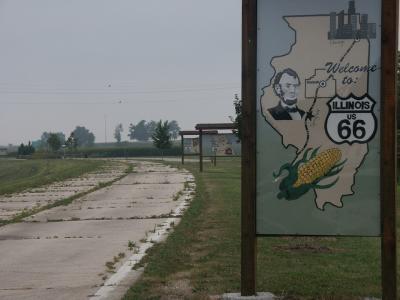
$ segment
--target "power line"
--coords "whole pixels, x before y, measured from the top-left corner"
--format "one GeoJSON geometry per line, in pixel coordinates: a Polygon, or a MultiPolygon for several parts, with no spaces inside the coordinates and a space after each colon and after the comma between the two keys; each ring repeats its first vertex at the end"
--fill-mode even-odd
{"type": "Polygon", "coordinates": [[[179,99],[145,100],[140,99],[134,100],[129,100],[107,101],[93,101],[86,102],[82,101],[76,102],[78,101],[62,101],[58,102],[54,101],[53,102],[47,101],[43,101],[23,102],[19,101],[13,102],[8,101],[4,102],[0,101],[0,104],[21,105],[130,105],[140,103],[158,103],[179,102],[183,101],[188,102],[205,102],[210,101],[214,102],[219,101],[229,101],[226,99],[221,99],[210,97],[211,98],[191,99],[179,99]]]}
{"type": "Polygon", "coordinates": [[[106,95],[121,94],[128,94],[132,95],[137,94],[154,94],[177,93],[200,92],[208,92],[220,90],[230,90],[239,88],[237,86],[233,87],[228,87],[206,88],[179,89],[171,90],[173,89],[167,90],[150,90],[146,91],[116,90],[83,90],[79,91],[75,90],[64,90],[60,89],[35,91],[11,90],[0,90],[0,94],[32,94],[36,95],[57,94],[61,95],[78,94],[102,94],[106,95]]]}
{"type": "MultiPolygon", "coordinates": [[[[47,85],[52,88],[59,86],[66,83],[64,82],[57,82],[59,83],[53,82],[0,82],[0,86],[7,86],[7,85],[11,86],[24,87],[42,87],[47,85]]],[[[142,88],[146,84],[129,81],[116,81],[112,80],[112,81],[95,85],[97,90],[98,87],[104,88],[108,88],[117,86],[124,87],[136,87],[141,86],[142,88]]],[[[187,86],[184,88],[199,87],[210,87],[232,85],[237,85],[237,81],[233,82],[196,82],[194,86],[187,86]]],[[[88,86],[94,83],[85,83],[85,86],[88,86]]],[[[160,83],[155,83],[154,86],[160,86],[160,83]]],[[[161,84],[165,84],[164,80],[161,84]]],[[[178,86],[182,88],[182,85],[178,86]]],[[[67,86],[66,88],[72,88],[67,86]]]]}
{"type": "Polygon", "coordinates": [[[69,87],[63,87],[56,84],[43,83],[34,83],[26,84],[16,83],[18,84],[0,82],[0,93],[7,94],[71,94],[75,93],[80,94],[96,94],[100,93],[104,94],[109,93],[147,94],[164,93],[177,93],[197,91],[201,92],[204,91],[211,91],[225,89],[236,88],[241,84],[238,82],[233,82],[225,83],[220,82],[216,83],[198,83],[194,86],[190,86],[182,87],[182,84],[178,87],[164,87],[157,85],[149,87],[139,86],[137,84],[121,85],[118,81],[117,83],[113,82],[94,87],[69,87]]]}

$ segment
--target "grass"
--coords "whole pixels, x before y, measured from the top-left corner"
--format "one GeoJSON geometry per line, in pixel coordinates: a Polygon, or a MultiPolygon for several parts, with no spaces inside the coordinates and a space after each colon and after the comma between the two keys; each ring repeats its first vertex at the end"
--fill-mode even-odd
{"type": "MultiPolygon", "coordinates": [[[[154,246],[140,264],[146,267],[141,279],[131,287],[123,299],[163,299],[167,296],[171,299],[207,299],[211,296],[240,291],[240,161],[236,159],[220,159],[216,168],[207,163],[203,173],[198,173],[198,164],[184,164],[195,175],[197,186],[197,193],[190,207],[180,222],[165,242],[154,246]]],[[[366,296],[381,297],[380,255],[380,240],[376,238],[332,237],[265,237],[258,239],[257,276],[257,291],[267,291],[286,299],[359,299],[366,296]]]]}
{"type": "Polygon", "coordinates": [[[24,191],[22,190],[38,187],[58,181],[65,180],[69,178],[77,177],[85,173],[93,171],[104,165],[105,161],[83,160],[4,160],[0,160],[0,195],[9,194],[24,191]]]}

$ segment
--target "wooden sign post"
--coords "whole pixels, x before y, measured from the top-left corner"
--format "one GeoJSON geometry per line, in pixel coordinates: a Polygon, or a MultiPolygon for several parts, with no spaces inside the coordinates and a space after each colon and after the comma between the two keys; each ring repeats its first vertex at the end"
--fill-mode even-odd
{"type": "Polygon", "coordinates": [[[180,131],[181,143],[181,163],[183,166],[184,162],[185,153],[184,144],[184,136],[180,131]]]}
{"type": "Polygon", "coordinates": [[[384,300],[397,299],[397,265],[396,242],[396,198],[397,178],[396,174],[397,170],[396,163],[397,142],[396,93],[396,76],[398,40],[398,0],[382,0],[382,64],[381,81],[382,87],[381,92],[382,96],[381,123],[381,207],[382,229],[381,257],[382,261],[382,294],[384,300]]]}
{"type": "Polygon", "coordinates": [[[241,249],[242,253],[241,258],[241,296],[247,296],[255,295],[256,279],[256,209],[255,205],[256,193],[256,68],[257,64],[256,60],[257,54],[257,0],[243,0],[242,11],[242,96],[243,103],[242,112],[243,116],[242,133],[242,213],[242,238],[241,249]]]}

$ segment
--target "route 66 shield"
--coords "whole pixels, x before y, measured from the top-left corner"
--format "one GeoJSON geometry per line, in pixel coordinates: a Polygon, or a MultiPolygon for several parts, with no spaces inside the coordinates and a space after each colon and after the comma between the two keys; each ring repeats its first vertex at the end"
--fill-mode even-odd
{"type": "Polygon", "coordinates": [[[360,144],[369,142],[375,135],[377,128],[377,119],[374,113],[374,107],[376,103],[367,93],[362,97],[357,97],[351,94],[346,98],[342,98],[337,95],[328,101],[329,112],[325,124],[325,130],[331,141],[337,144],[349,143],[347,144],[360,143],[360,144]]]}

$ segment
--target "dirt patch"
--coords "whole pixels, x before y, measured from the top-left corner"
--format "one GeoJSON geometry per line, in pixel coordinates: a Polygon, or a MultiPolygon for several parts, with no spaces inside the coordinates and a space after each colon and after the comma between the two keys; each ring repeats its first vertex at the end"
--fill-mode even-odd
{"type": "Polygon", "coordinates": [[[338,240],[337,237],[324,237],[322,236],[318,237],[300,236],[283,236],[285,237],[281,237],[280,239],[288,241],[299,242],[297,243],[306,242],[312,243],[325,241],[328,242],[335,242],[338,240]]]}
{"type": "Polygon", "coordinates": [[[190,250],[189,254],[191,258],[192,262],[196,263],[198,262],[204,257],[210,253],[210,250],[201,244],[195,244],[190,250]]]}
{"type": "Polygon", "coordinates": [[[189,279],[190,277],[190,272],[180,272],[173,275],[161,289],[161,295],[164,295],[159,299],[163,300],[182,299],[192,299],[194,295],[193,294],[193,287],[192,287],[189,279]]]}

